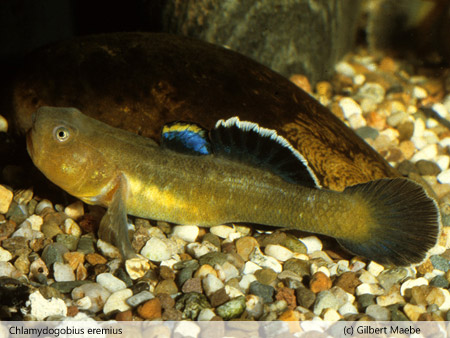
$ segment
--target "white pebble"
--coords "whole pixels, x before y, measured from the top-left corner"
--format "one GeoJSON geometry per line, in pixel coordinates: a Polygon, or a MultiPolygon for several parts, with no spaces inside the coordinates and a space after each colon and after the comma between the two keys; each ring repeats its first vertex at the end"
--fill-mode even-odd
{"type": "Polygon", "coordinates": [[[42,199],[36,206],[35,211],[38,215],[39,214],[45,209],[48,208],[53,209],[53,203],[46,199],[42,199]]]}
{"type": "Polygon", "coordinates": [[[144,276],[146,272],[150,269],[150,265],[147,259],[146,258],[139,255],[140,256],[130,259],[126,260],[125,264],[125,268],[127,272],[131,279],[135,280],[144,276]]]}
{"type": "Polygon", "coordinates": [[[376,284],[372,284],[362,283],[364,284],[360,284],[356,289],[356,295],[359,296],[365,294],[367,294],[376,295],[376,296],[384,294],[385,291],[380,285],[376,284]]]}
{"type": "Polygon", "coordinates": [[[253,274],[256,271],[262,269],[260,266],[250,261],[249,261],[245,263],[244,266],[242,273],[245,275],[249,274],[253,274]]]}
{"type": "Polygon", "coordinates": [[[31,308],[31,313],[37,320],[41,321],[50,316],[67,316],[67,307],[64,300],[57,298],[53,298],[53,297],[49,300],[45,299],[39,291],[36,291],[29,295],[29,300],[31,308]]]}
{"type": "Polygon", "coordinates": [[[264,254],[265,252],[265,254],[283,262],[288,260],[293,257],[293,252],[285,247],[280,245],[270,244],[265,247],[264,254]]]}
{"type": "Polygon", "coordinates": [[[423,88],[418,86],[414,86],[412,94],[416,99],[425,99],[428,95],[427,91],[423,88]]]}
{"type": "Polygon", "coordinates": [[[236,298],[240,296],[245,296],[241,291],[236,288],[229,285],[225,285],[225,290],[226,294],[230,297],[230,299],[236,298]]]}
{"type": "Polygon", "coordinates": [[[441,290],[444,296],[444,300],[445,299],[442,305],[440,307],[439,305],[439,310],[445,312],[450,310],[450,294],[448,289],[444,289],[442,288],[441,290]]]}
{"type": "Polygon", "coordinates": [[[247,274],[242,277],[239,283],[239,288],[240,286],[241,290],[247,293],[252,282],[257,280],[257,278],[252,274],[247,274]]]}
{"type": "Polygon", "coordinates": [[[172,254],[166,242],[158,238],[153,237],[148,240],[146,244],[141,251],[141,255],[152,261],[161,262],[159,261],[167,260],[171,258],[172,254]]]}
{"type": "Polygon", "coordinates": [[[315,236],[308,236],[310,237],[301,238],[300,241],[305,245],[307,249],[307,253],[310,254],[316,251],[321,251],[323,247],[321,242],[320,239],[315,236]]]}
{"type": "Polygon", "coordinates": [[[204,255],[211,252],[218,252],[219,248],[207,241],[206,242],[200,243],[190,243],[186,246],[186,250],[189,254],[198,259],[199,258],[204,255]]]}
{"type": "Polygon", "coordinates": [[[338,312],[343,316],[354,314],[358,314],[359,313],[355,306],[352,303],[348,302],[347,302],[339,308],[338,312]]]}
{"type": "Polygon", "coordinates": [[[54,273],[53,273],[55,281],[60,282],[74,281],[75,280],[75,276],[74,272],[70,266],[71,265],[59,262],[54,262],[53,267],[54,273]]]}
{"type": "Polygon", "coordinates": [[[357,129],[363,127],[367,125],[365,118],[360,114],[352,114],[348,119],[349,124],[352,129],[357,129]]]}
{"type": "Polygon", "coordinates": [[[418,137],[422,136],[426,128],[424,120],[420,118],[419,118],[415,120],[414,125],[414,131],[412,137],[418,137]]]}
{"type": "Polygon", "coordinates": [[[124,289],[115,292],[109,297],[104,305],[103,310],[104,313],[107,314],[113,311],[117,310],[121,312],[129,310],[131,307],[125,301],[133,295],[132,290],[128,289],[124,289]]]}
{"type": "Polygon", "coordinates": [[[354,85],[359,86],[363,85],[366,80],[366,77],[362,74],[356,74],[358,75],[354,76],[352,80],[353,80],[354,85]]]}
{"type": "Polygon", "coordinates": [[[215,226],[210,228],[210,232],[220,238],[226,239],[233,233],[235,233],[235,229],[231,227],[223,225],[218,225],[220,226],[215,226]]]}
{"type": "Polygon", "coordinates": [[[92,301],[90,297],[86,296],[84,297],[79,299],[75,301],[75,305],[81,310],[89,310],[92,306],[92,301]]]}
{"type": "Polygon", "coordinates": [[[447,137],[443,138],[443,139],[439,141],[439,145],[444,148],[450,147],[450,137],[447,137]]]}
{"type": "Polygon", "coordinates": [[[63,228],[64,233],[69,234],[67,235],[72,235],[76,237],[80,237],[82,233],[81,229],[77,223],[72,219],[71,218],[67,218],[64,223],[63,228]]]}
{"type": "Polygon", "coordinates": [[[197,318],[197,321],[209,321],[216,315],[213,310],[209,308],[206,308],[201,310],[197,318]]]}
{"type": "Polygon", "coordinates": [[[446,155],[438,155],[436,159],[436,163],[442,171],[446,171],[444,170],[448,169],[450,162],[450,156],[446,155]]]}
{"type": "Polygon", "coordinates": [[[435,127],[439,126],[438,120],[437,122],[434,118],[427,118],[426,123],[426,127],[429,129],[435,128],[435,127]]]}
{"type": "Polygon", "coordinates": [[[77,201],[69,205],[64,209],[64,213],[72,219],[74,220],[78,220],[80,218],[84,215],[84,209],[83,204],[81,201],[77,201]]]}
{"type": "Polygon", "coordinates": [[[434,103],[431,109],[435,112],[441,117],[445,119],[449,117],[449,112],[445,105],[441,103],[434,103]]]}
{"type": "Polygon", "coordinates": [[[112,293],[126,288],[126,284],[121,280],[110,273],[102,273],[96,276],[96,282],[112,293]]]}
{"type": "Polygon", "coordinates": [[[263,255],[259,248],[255,246],[255,248],[249,256],[250,260],[251,261],[260,266],[264,268],[270,268],[276,272],[277,273],[281,273],[282,269],[282,266],[275,258],[263,255]]]}
{"type": "Polygon", "coordinates": [[[91,306],[88,310],[94,313],[100,311],[103,307],[106,301],[111,294],[111,293],[99,284],[97,283],[87,283],[73,289],[71,295],[73,300],[77,300],[85,297],[89,297],[91,301],[91,306]]]}
{"type": "Polygon", "coordinates": [[[430,144],[419,151],[415,154],[412,156],[411,161],[415,163],[416,162],[420,160],[432,160],[436,157],[438,153],[438,149],[436,144],[430,144]]]}
{"type": "Polygon", "coordinates": [[[425,130],[423,136],[423,137],[428,144],[435,144],[439,142],[439,139],[435,132],[431,130],[425,130]]]}
{"type": "Polygon", "coordinates": [[[173,229],[172,236],[175,236],[180,238],[189,243],[195,242],[198,236],[199,232],[199,227],[194,225],[185,225],[181,226],[175,226],[173,229]]]}
{"type": "Polygon", "coordinates": [[[416,286],[427,285],[429,284],[428,280],[422,277],[415,279],[410,279],[406,281],[401,285],[400,292],[402,296],[406,296],[405,295],[406,290],[411,289],[416,286]]]}
{"type": "Polygon", "coordinates": [[[16,271],[16,269],[10,262],[0,261],[0,277],[6,276],[7,277],[11,277],[16,271]]]}
{"type": "Polygon", "coordinates": [[[378,282],[377,278],[374,276],[369,272],[365,270],[360,274],[359,279],[362,283],[373,284],[377,284],[378,282]]]}
{"type": "Polygon", "coordinates": [[[347,119],[351,116],[355,114],[359,114],[360,115],[362,114],[362,110],[360,106],[356,101],[351,98],[347,97],[344,98],[343,98],[339,101],[339,105],[341,108],[343,112],[345,118],[347,119]]]}
{"type": "Polygon", "coordinates": [[[420,150],[426,147],[428,144],[424,137],[422,136],[418,137],[412,137],[411,140],[413,143],[415,148],[419,150],[420,150]]]}
{"type": "Polygon", "coordinates": [[[353,66],[347,62],[343,61],[335,65],[335,71],[343,75],[351,78],[355,76],[356,72],[353,66]]]}
{"type": "Polygon", "coordinates": [[[41,231],[41,227],[43,223],[43,219],[41,216],[35,215],[30,215],[32,216],[28,217],[26,221],[28,221],[31,225],[31,229],[37,231],[41,231]]]}
{"type": "Polygon", "coordinates": [[[223,282],[218,278],[212,274],[208,274],[202,281],[202,285],[206,295],[209,296],[218,290],[222,289],[224,286],[223,282]]]}
{"type": "Polygon", "coordinates": [[[6,133],[8,130],[8,123],[6,119],[1,115],[0,116],[0,132],[2,132],[6,133]]]}
{"type": "Polygon", "coordinates": [[[0,248],[0,261],[2,262],[6,262],[12,259],[12,257],[13,257],[11,253],[5,249],[1,247],[0,248]]]}
{"type": "Polygon", "coordinates": [[[325,308],[327,309],[323,310],[322,317],[323,315],[323,320],[327,322],[334,322],[338,321],[343,318],[342,317],[339,312],[332,308],[325,308]]]}
{"type": "Polygon", "coordinates": [[[379,84],[375,82],[367,82],[359,89],[357,95],[360,97],[366,98],[372,101],[376,104],[383,102],[385,94],[385,89],[379,84]]]}
{"type": "Polygon", "coordinates": [[[11,236],[12,237],[24,237],[28,240],[31,240],[33,236],[33,230],[31,229],[31,225],[28,221],[24,221],[19,227],[11,236]]]}
{"type": "Polygon", "coordinates": [[[0,214],[6,214],[9,208],[13,198],[13,192],[1,185],[0,186],[0,214]]]}
{"type": "Polygon", "coordinates": [[[121,255],[118,249],[119,248],[117,248],[111,244],[100,239],[98,239],[97,243],[97,247],[102,255],[108,258],[121,258],[121,255]]]}
{"type": "Polygon", "coordinates": [[[189,321],[179,321],[173,332],[175,337],[176,336],[183,337],[188,333],[189,333],[189,337],[197,338],[198,337],[201,330],[199,326],[193,322],[189,321]]]}
{"type": "Polygon", "coordinates": [[[438,174],[437,177],[438,182],[442,184],[449,184],[450,182],[450,169],[447,169],[438,174]]]}
{"type": "Polygon", "coordinates": [[[225,262],[224,264],[220,265],[216,265],[215,269],[216,269],[219,279],[226,282],[227,281],[231,279],[239,276],[239,272],[237,268],[232,264],[229,262],[225,262]]]}
{"type": "Polygon", "coordinates": [[[372,275],[376,277],[385,269],[384,266],[377,263],[373,261],[371,261],[367,267],[367,271],[372,274],[372,275]]]}
{"type": "Polygon", "coordinates": [[[246,296],[246,310],[245,310],[251,317],[258,318],[263,314],[264,306],[262,299],[258,296],[250,294],[246,296]]]}

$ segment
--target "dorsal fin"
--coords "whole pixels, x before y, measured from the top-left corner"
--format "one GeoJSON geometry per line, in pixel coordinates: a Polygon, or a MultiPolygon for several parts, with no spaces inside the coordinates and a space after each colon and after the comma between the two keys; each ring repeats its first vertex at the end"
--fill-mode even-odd
{"type": "Polygon", "coordinates": [[[319,188],[320,184],[315,175],[309,166],[307,160],[297,151],[292,146],[287,140],[280,136],[273,130],[260,127],[258,124],[244,121],[240,121],[238,117],[233,117],[225,121],[221,120],[217,121],[215,128],[211,130],[210,136],[213,153],[269,170],[291,183],[301,184],[301,185],[312,188],[319,188]]]}
{"type": "Polygon", "coordinates": [[[161,146],[184,154],[193,155],[206,155],[211,154],[211,146],[208,137],[207,131],[198,125],[193,123],[181,122],[174,122],[164,125],[161,135],[161,146]]]}

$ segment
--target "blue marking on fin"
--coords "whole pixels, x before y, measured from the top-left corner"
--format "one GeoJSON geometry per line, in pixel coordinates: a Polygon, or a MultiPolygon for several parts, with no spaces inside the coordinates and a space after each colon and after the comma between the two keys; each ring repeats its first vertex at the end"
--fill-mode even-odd
{"type": "Polygon", "coordinates": [[[208,139],[206,130],[196,124],[183,122],[174,122],[164,125],[161,136],[161,146],[162,146],[171,150],[190,155],[207,155],[211,154],[211,145],[208,139]]]}
{"type": "Polygon", "coordinates": [[[263,128],[255,123],[244,121],[240,121],[238,117],[233,117],[225,121],[221,120],[217,121],[215,128],[210,132],[211,144],[213,149],[213,153],[224,156],[233,160],[237,160],[258,167],[265,168],[289,182],[299,184],[312,188],[320,188],[320,184],[314,173],[308,164],[307,160],[296,150],[292,146],[286,139],[278,135],[275,130],[263,128]]]}

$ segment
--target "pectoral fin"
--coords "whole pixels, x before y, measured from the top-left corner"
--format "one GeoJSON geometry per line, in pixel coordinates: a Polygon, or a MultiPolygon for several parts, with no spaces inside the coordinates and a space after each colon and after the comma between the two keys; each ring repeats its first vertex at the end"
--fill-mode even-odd
{"type": "Polygon", "coordinates": [[[136,255],[131,245],[128,234],[128,228],[126,206],[126,182],[125,177],[121,176],[118,183],[118,187],[114,193],[110,205],[100,223],[99,233],[98,231],[99,238],[114,245],[119,249],[122,256],[125,259],[136,257],[136,255]]]}

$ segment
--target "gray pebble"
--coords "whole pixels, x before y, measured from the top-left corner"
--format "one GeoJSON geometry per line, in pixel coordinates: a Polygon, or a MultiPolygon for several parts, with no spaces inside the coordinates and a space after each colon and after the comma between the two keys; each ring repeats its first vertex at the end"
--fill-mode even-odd
{"type": "Polygon", "coordinates": [[[175,265],[174,263],[173,269],[178,270],[183,270],[181,269],[187,268],[198,269],[198,268],[200,265],[197,260],[192,259],[190,260],[186,260],[178,262],[175,265]]]}
{"type": "Polygon", "coordinates": [[[54,283],[50,286],[55,289],[62,293],[69,293],[75,288],[87,283],[92,283],[92,281],[80,280],[82,281],[57,282],[54,283]]]}
{"type": "Polygon", "coordinates": [[[297,303],[301,306],[305,308],[310,308],[314,303],[316,298],[316,294],[309,289],[303,286],[296,289],[296,295],[297,303]]]}
{"type": "Polygon", "coordinates": [[[121,268],[120,268],[115,271],[114,276],[118,278],[124,282],[127,288],[131,288],[133,286],[133,282],[132,280],[126,272],[121,268]]]}
{"type": "Polygon", "coordinates": [[[365,313],[370,316],[379,321],[389,321],[391,316],[391,312],[387,308],[374,304],[375,305],[370,305],[366,308],[365,313]]]}
{"type": "Polygon", "coordinates": [[[283,266],[283,270],[292,271],[302,277],[305,276],[309,276],[310,274],[310,263],[307,261],[302,260],[294,258],[292,258],[285,262],[283,266]]]}
{"type": "Polygon", "coordinates": [[[151,299],[155,298],[155,297],[151,292],[147,291],[143,291],[141,292],[136,294],[126,300],[126,303],[132,307],[136,307],[141,304],[151,299]]]}
{"type": "Polygon", "coordinates": [[[395,284],[396,284],[408,277],[408,272],[405,268],[399,267],[397,268],[389,269],[384,271],[379,274],[377,278],[380,284],[385,290],[389,291],[391,287],[395,284]]]}
{"type": "Polygon", "coordinates": [[[94,244],[94,242],[91,236],[87,235],[83,235],[85,236],[81,236],[78,243],[77,251],[84,253],[84,254],[95,253],[94,244]]]}
{"type": "Polygon", "coordinates": [[[391,312],[391,321],[409,321],[409,320],[405,314],[397,308],[395,308],[390,310],[391,312]]]}
{"type": "Polygon", "coordinates": [[[446,272],[448,271],[450,267],[449,265],[449,261],[445,258],[441,256],[437,255],[435,255],[430,257],[430,260],[432,264],[435,269],[440,270],[446,272]]]}
{"type": "Polygon", "coordinates": [[[357,298],[357,301],[359,305],[360,310],[364,310],[369,306],[375,304],[375,295],[369,294],[363,294],[357,298]]]}
{"type": "Polygon", "coordinates": [[[325,290],[318,293],[316,299],[313,309],[314,314],[319,315],[321,314],[324,309],[330,308],[336,310],[340,309],[339,308],[339,303],[337,299],[334,294],[330,291],[329,290],[325,290]]]}
{"type": "Polygon", "coordinates": [[[374,140],[378,137],[379,133],[379,131],[374,128],[368,126],[364,126],[355,130],[356,134],[362,138],[365,139],[370,139],[374,140]]]}
{"type": "Polygon", "coordinates": [[[249,289],[249,293],[260,297],[263,299],[264,303],[269,303],[273,302],[273,298],[275,291],[275,290],[272,286],[263,284],[257,281],[253,281],[250,285],[249,289]]]}
{"type": "Polygon", "coordinates": [[[216,308],[216,313],[225,320],[228,320],[239,317],[245,309],[246,301],[245,296],[240,296],[236,298],[235,298],[216,308]]]}
{"type": "Polygon", "coordinates": [[[441,275],[439,275],[435,277],[430,281],[430,285],[447,289],[450,285],[449,281],[443,276],[441,275]]]}
{"type": "Polygon", "coordinates": [[[284,246],[293,252],[297,253],[306,254],[307,250],[306,246],[294,236],[290,234],[287,234],[287,236],[284,242],[284,246]]]}
{"type": "Polygon", "coordinates": [[[208,233],[203,236],[202,243],[207,242],[209,242],[215,246],[219,249],[221,248],[221,242],[218,236],[215,235],[211,233],[208,233]]]}
{"type": "Polygon", "coordinates": [[[52,297],[57,298],[64,299],[64,298],[61,292],[57,289],[52,286],[41,286],[40,288],[39,286],[39,291],[43,297],[47,299],[51,299],[52,297]]]}
{"type": "Polygon", "coordinates": [[[24,205],[17,204],[17,203],[13,201],[10,206],[7,213],[6,214],[6,218],[13,221],[17,224],[20,224],[25,221],[28,216],[27,209],[28,208],[24,205]]]}
{"type": "Polygon", "coordinates": [[[45,247],[42,253],[41,257],[45,263],[47,267],[50,267],[56,262],[64,263],[63,256],[64,254],[69,251],[63,244],[59,243],[51,243],[45,247]]]}
{"type": "Polygon", "coordinates": [[[225,253],[221,252],[211,252],[204,255],[199,258],[199,264],[201,265],[208,264],[212,266],[215,266],[215,264],[219,264],[220,265],[224,264],[227,260],[227,256],[225,253]]]}
{"type": "Polygon", "coordinates": [[[185,282],[191,278],[196,269],[192,267],[187,267],[179,271],[179,272],[176,277],[176,283],[179,288],[181,288],[185,282]]]}
{"type": "Polygon", "coordinates": [[[76,251],[79,239],[75,236],[66,234],[58,234],[56,237],[56,242],[59,243],[63,244],[69,251],[76,251]]]}

